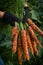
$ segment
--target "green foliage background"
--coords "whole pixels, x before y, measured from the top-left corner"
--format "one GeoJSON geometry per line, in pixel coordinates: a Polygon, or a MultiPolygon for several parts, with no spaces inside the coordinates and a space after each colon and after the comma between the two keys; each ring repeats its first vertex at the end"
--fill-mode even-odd
{"type": "MultiPolygon", "coordinates": [[[[14,14],[20,18],[22,19],[23,17],[23,11],[24,11],[23,7],[23,3],[26,1],[28,3],[30,11],[30,17],[34,22],[38,27],[39,25],[39,28],[43,30],[43,0],[0,0],[0,9],[1,7],[4,11],[8,11],[13,14],[14,14]]],[[[11,29],[12,27],[8,24],[7,24],[0,20],[0,56],[3,60],[5,64],[6,65],[19,65],[18,58],[17,59],[17,54],[14,55],[14,58],[12,58],[12,54],[11,49],[12,48],[11,43],[12,42],[11,35],[11,29]]],[[[35,65],[40,64],[38,65],[43,65],[43,49],[38,48],[39,50],[40,56],[38,57],[32,57],[31,55],[31,59],[30,62],[26,61],[27,62],[23,61],[24,62],[23,65],[33,65],[31,64],[35,65]],[[36,59],[35,60],[35,58],[36,58],[36,59]]],[[[40,35],[36,33],[36,34],[41,42],[42,42],[42,46],[43,44],[43,39],[40,35]]]]}

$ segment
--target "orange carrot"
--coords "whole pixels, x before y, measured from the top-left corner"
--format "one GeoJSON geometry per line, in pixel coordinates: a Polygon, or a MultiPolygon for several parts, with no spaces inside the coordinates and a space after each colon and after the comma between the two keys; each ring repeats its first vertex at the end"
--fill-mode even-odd
{"type": "Polygon", "coordinates": [[[32,41],[32,46],[34,50],[34,52],[38,57],[38,51],[36,47],[36,42],[34,41],[32,41]]]}
{"type": "Polygon", "coordinates": [[[29,33],[27,36],[27,42],[29,47],[32,54],[33,55],[34,55],[34,51],[33,51],[31,39],[29,33]]]}
{"type": "Polygon", "coordinates": [[[18,38],[18,29],[16,33],[13,31],[13,36],[12,36],[13,38],[12,39],[14,39],[12,40],[12,53],[15,53],[17,49],[17,38],[18,38]],[[14,36],[14,37],[13,36],[14,36]]]}
{"type": "Polygon", "coordinates": [[[42,47],[42,46],[40,42],[34,32],[32,28],[31,28],[29,25],[28,30],[33,40],[35,40],[37,44],[38,44],[41,49],[42,47]]]}
{"type": "Polygon", "coordinates": [[[13,39],[13,35],[14,37],[15,35],[18,31],[17,27],[13,27],[12,30],[12,37],[13,39]]]}
{"type": "Polygon", "coordinates": [[[41,29],[38,29],[40,28],[36,26],[31,19],[28,19],[27,21],[28,23],[33,29],[34,30],[40,34],[42,37],[43,35],[43,31],[42,33],[41,29]]]}
{"type": "Polygon", "coordinates": [[[25,30],[21,30],[21,39],[23,50],[24,54],[24,58],[28,60],[30,59],[29,53],[28,50],[27,40],[26,35],[26,31],[25,30]]]}
{"type": "Polygon", "coordinates": [[[17,50],[18,54],[18,58],[20,65],[22,65],[22,47],[20,38],[18,38],[17,50]]]}

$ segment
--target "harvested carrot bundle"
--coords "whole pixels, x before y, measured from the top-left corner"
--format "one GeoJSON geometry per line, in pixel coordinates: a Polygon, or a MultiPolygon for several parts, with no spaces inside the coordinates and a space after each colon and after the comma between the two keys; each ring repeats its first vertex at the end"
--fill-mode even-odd
{"type": "Polygon", "coordinates": [[[32,45],[31,39],[29,33],[27,36],[27,42],[29,47],[32,54],[33,55],[34,55],[34,51],[32,45]]]}
{"type": "Polygon", "coordinates": [[[30,26],[37,32],[42,36],[43,36],[43,32],[39,29],[40,28],[36,26],[31,19],[27,18],[29,19],[27,21],[30,26]]]}
{"type": "Polygon", "coordinates": [[[29,25],[28,30],[33,40],[35,40],[37,44],[38,44],[41,49],[42,47],[42,46],[40,42],[34,32],[32,28],[31,28],[29,25]]]}
{"type": "Polygon", "coordinates": [[[21,39],[23,50],[24,54],[24,58],[28,60],[30,59],[29,53],[28,50],[27,40],[26,35],[26,31],[25,30],[21,30],[21,39]]]}
{"type": "Polygon", "coordinates": [[[18,33],[18,29],[15,34],[14,30],[15,28],[14,26],[12,33],[13,31],[12,36],[13,37],[12,40],[13,38],[12,43],[12,53],[15,53],[17,49],[17,43],[18,33]]]}
{"type": "Polygon", "coordinates": [[[36,46],[37,46],[35,41],[32,41],[32,45],[34,52],[37,56],[39,55],[38,52],[38,50],[36,46]]]}

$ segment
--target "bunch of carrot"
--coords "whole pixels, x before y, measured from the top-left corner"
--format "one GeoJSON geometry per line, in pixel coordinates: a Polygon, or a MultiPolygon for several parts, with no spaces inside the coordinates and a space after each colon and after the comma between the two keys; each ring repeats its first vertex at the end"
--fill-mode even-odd
{"type": "Polygon", "coordinates": [[[24,58],[26,60],[30,60],[29,49],[30,49],[31,54],[34,56],[35,53],[37,56],[39,55],[37,47],[38,44],[41,49],[42,47],[41,42],[39,41],[34,31],[38,32],[42,37],[43,35],[43,31],[40,30],[38,26],[37,28],[37,24],[36,26],[31,19],[28,19],[26,23],[20,23],[22,22],[18,23],[19,25],[19,27],[16,26],[12,28],[12,54],[15,54],[17,51],[18,55],[18,58],[20,65],[22,65],[22,58],[24,58]],[[26,25],[27,24],[29,25],[26,25]],[[24,27],[24,25],[25,25],[25,26],[24,27]]]}

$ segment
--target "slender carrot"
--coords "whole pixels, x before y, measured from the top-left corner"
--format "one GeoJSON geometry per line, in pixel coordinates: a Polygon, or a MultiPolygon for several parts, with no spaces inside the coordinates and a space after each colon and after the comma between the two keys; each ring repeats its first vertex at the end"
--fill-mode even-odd
{"type": "Polygon", "coordinates": [[[20,65],[22,65],[22,47],[20,38],[18,38],[17,50],[18,54],[18,58],[20,65]]]}
{"type": "Polygon", "coordinates": [[[34,52],[38,57],[39,53],[38,55],[38,49],[35,47],[37,46],[35,41],[32,41],[32,46],[34,50],[34,52]]]}
{"type": "Polygon", "coordinates": [[[34,53],[31,40],[29,33],[27,36],[27,42],[29,47],[32,54],[33,56],[34,54],[34,53]]]}
{"type": "Polygon", "coordinates": [[[29,53],[28,50],[27,40],[26,35],[26,31],[25,30],[21,30],[21,40],[24,53],[24,58],[28,60],[30,59],[29,53]]]}
{"type": "Polygon", "coordinates": [[[43,36],[43,30],[42,32],[40,28],[39,30],[39,27],[34,24],[32,20],[28,18],[28,20],[27,21],[30,26],[37,32],[42,36],[43,36]]]}
{"type": "Polygon", "coordinates": [[[31,27],[30,25],[28,28],[28,30],[32,38],[33,39],[34,39],[39,46],[41,49],[42,47],[42,46],[40,42],[34,32],[32,28],[31,27]]]}
{"type": "Polygon", "coordinates": [[[17,27],[13,27],[12,30],[12,39],[13,37],[18,31],[17,27]]]}
{"type": "Polygon", "coordinates": [[[13,36],[12,40],[13,38],[12,43],[12,53],[15,53],[17,49],[17,42],[18,34],[18,30],[17,30],[16,34],[14,30],[13,33],[13,35],[12,38],[13,36]]]}

